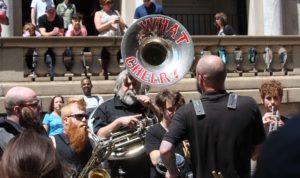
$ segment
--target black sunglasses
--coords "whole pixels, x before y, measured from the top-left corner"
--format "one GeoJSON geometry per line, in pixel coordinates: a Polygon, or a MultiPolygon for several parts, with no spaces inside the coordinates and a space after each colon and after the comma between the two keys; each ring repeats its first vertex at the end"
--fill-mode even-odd
{"type": "Polygon", "coordinates": [[[74,117],[76,120],[81,121],[84,119],[82,118],[86,118],[86,121],[88,119],[88,115],[84,114],[74,114],[72,115],[67,116],[70,117],[74,117]]]}

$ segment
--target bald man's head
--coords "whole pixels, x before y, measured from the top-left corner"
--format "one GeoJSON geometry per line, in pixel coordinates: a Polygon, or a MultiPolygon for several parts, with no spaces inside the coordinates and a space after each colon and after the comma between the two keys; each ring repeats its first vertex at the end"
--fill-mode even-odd
{"type": "Polygon", "coordinates": [[[217,90],[223,87],[224,87],[224,83],[226,78],[227,72],[226,74],[226,69],[225,65],[219,57],[214,55],[204,55],[199,61],[196,68],[197,76],[200,75],[201,75],[206,83],[213,87],[215,86],[217,90]]]}
{"type": "Polygon", "coordinates": [[[7,112],[7,115],[9,115],[13,114],[14,111],[13,110],[14,106],[19,106],[28,104],[29,105],[34,106],[31,104],[38,104],[38,100],[36,94],[32,89],[25,87],[14,87],[10,89],[9,89],[4,98],[4,102],[5,108],[7,112]]]}

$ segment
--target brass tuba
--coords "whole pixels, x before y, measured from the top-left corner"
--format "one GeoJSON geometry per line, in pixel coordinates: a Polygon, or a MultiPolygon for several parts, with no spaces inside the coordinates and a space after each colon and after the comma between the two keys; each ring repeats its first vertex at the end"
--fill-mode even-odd
{"type": "Polygon", "coordinates": [[[171,85],[183,78],[186,73],[190,70],[194,57],[194,48],[192,39],[182,24],[170,17],[162,15],[150,15],[141,18],[128,28],[122,40],[121,47],[121,53],[125,63],[126,68],[130,74],[143,84],[156,87],[162,87],[171,85]]]}

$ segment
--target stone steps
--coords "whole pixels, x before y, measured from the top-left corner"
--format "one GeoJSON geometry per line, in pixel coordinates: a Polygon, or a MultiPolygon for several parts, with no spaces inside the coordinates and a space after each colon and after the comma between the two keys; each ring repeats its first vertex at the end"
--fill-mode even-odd
{"type": "MultiPolygon", "coordinates": [[[[226,86],[227,90],[243,95],[252,96],[260,105],[261,102],[258,89],[263,81],[273,79],[279,80],[282,84],[284,88],[284,94],[282,102],[287,105],[296,105],[293,107],[286,107],[289,111],[286,113],[299,112],[300,95],[298,94],[300,91],[300,76],[257,76],[253,77],[228,77],[226,81],[226,86]]],[[[0,84],[0,113],[4,113],[3,100],[4,95],[8,89],[14,86],[24,86],[32,88],[38,95],[41,99],[43,104],[43,110],[46,111],[48,107],[51,97],[58,94],[63,96],[67,98],[73,96],[80,96],[82,92],[80,85],[81,78],[76,78],[76,80],[68,81],[37,81],[33,82],[29,81],[21,82],[4,82],[0,84]]],[[[184,95],[186,101],[189,101],[190,99],[199,97],[199,94],[196,89],[196,81],[194,78],[186,77],[177,83],[173,85],[168,87],[168,88],[179,91],[184,95]]],[[[104,99],[109,99],[114,95],[113,92],[115,81],[112,77],[111,80],[100,80],[96,78],[92,78],[93,84],[93,93],[98,94],[104,97],[104,99]]],[[[154,99],[155,95],[159,90],[159,88],[151,88],[149,92],[150,97],[154,99]]]]}

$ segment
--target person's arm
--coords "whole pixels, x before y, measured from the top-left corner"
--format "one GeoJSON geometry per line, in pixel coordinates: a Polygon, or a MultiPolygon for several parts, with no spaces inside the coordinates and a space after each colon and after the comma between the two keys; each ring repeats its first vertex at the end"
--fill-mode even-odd
{"type": "Polygon", "coordinates": [[[73,36],[72,33],[73,29],[74,30],[72,25],[69,25],[66,33],[65,32],[65,36],[69,37],[72,36],[73,36]]]}
{"type": "Polygon", "coordinates": [[[160,160],[160,151],[159,150],[155,150],[151,152],[150,151],[149,157],[150,155],[150,159],[153,165],[156,166],[160,160]]]}
{"type": "Polygon", "coordinates": [[[49,128],[47,124],[43,124],[43,126],[46,132],[48,133],[48,128],[49,128]]]}
{"type": "Polygon", "coordinates": [[[64,36],[64,28],[59,28],[59,32],[58,32],[57,36],[64,36]]]}
{"type": "Polygon", "coordinates": [[[168,170],[166,174],[166,178],[175,178],[179,177],[180,174],[177,168],[176,164],[175,153],[173,144],[165,140],[163,140],[160,146],[160,154],[162,161],[167,169],[168,170]]]}
{"type": "Polygon", "coordinates": [[[257,159],[259,156],[262,148],[262,144],[258,144],[260,145],[256,145],[253,150],[251,156],[251,160],[257,160],[257,159]]]}
{"type": "Polygon", "coordinates": [[[116,119],[111,123],[106,126],[102,127],[98,130],[97,135],[101,138],[106,138],[113,132],[117,130],[122,126],[127,126],[131,127],[131,128],[136,126],[139,121],[140,117],[141,119],[141,114],[137,115],[136,115],[120,117],[116,119]]]}
{"type": "Polygon", "coordinates": [[[31,23],[36,26],[36,8],[32,7],[31,10],[31,23]]]}
{"type": "Polygon", "coordinates": [[[51,140],[53,144],[54,148],[56,148],[56,142],[54,136],[49,136],[49,137],[51,140]]]}
{"type": "Polygon", "coordinates": [[[125,23],[125,22],[118,11],[116,9],[115,11],[117,15],[118,15],[120,19],[120,24],[119,22],[120,26],[120,27],[122,31],[126,28],[128,28],[128,27],[125,23]]]}
{"type": "Polygon", "coordinates": [[[42,36],[57,36],[59,34],[60,30],[58,27],[56,27],[50,32],[46,32],[46,28],[39,28],[39,30],[42,36]]]}
{"type": "Polygon", "coordinates": [[[146,95],[138,95],[136,96],[138,101],[145,107],[149,109],[159,118],[161,118],[160,111],[159,107],[158,107],[152,102],[150,97],[146,95]]]}
{"type": "MultiPolygon", "coordinates": [[[[81,27],[81,36],[87,36],[88,34],[85,26],[83,24],[81,27]]],[[[103,103],[104,102],[102,96],[101,99],[102,97],[102,102],[100,103],[103,103]]]]}

